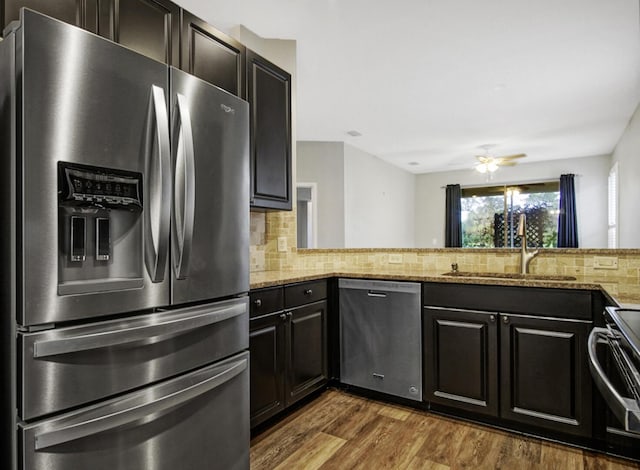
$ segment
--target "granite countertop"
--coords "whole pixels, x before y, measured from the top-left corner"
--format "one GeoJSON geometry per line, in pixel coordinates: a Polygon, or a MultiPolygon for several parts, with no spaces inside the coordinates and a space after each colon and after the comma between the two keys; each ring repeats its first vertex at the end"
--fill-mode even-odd
{"type": "Polygon", "coordinates": [[[252,272],[250,281],[251,289],[268,287],[297,282],[333,277],[365,278],[423,282],[439,282],[467,284],[495,285],[533,287],[590,290],[600,290],[618,306],[640,304],[640,298],[622,293],[615,293],[609,292],[597,281],[588,279],[564,280],[554,280],[525,278],[524,279],[454,276],[448,276],[440,272],[404,273],[397,270],[377,270],[373,271],[367,270],[342,270],[338,271],[328,270],[267,271],[259,272],[252,272]]]}

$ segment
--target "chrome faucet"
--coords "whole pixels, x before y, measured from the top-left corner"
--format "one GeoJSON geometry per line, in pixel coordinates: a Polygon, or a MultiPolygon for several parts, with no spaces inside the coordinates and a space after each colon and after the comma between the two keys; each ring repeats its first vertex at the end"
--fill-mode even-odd
{"type": "Polygon", "coordinates": [[[529,251],[527,247],[526,226],[526,214],[521,214],[519,218],[519,222],[517,235],[521,238],[521,273],[524,274],[528,273],[529,269],[529,265],[533,258],[539,254],[539,250],[529,251]]]}

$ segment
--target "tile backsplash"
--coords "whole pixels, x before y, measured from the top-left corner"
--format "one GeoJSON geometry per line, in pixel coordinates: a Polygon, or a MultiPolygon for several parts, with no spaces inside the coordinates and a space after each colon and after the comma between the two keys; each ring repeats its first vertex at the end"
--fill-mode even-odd
{"type": "Polygon", "coordinates": [[[266,262],[265,258],[266,250],[266,212],[252,212],[250,214],[250,271],[253,272],[266,270],[266,262]]]}
{"type": "MultiPolygon", "coordinates": [[[[283,271],[310,270],[338,271],[347,269],[370,270],[382,269],[386,272],[417,274],[428,272],[444,273],[451,270],[451,263],[457,263],[459,271],[486,272],[519,272],[520,251],[515,249],[347,249],[296,250],[296,218],[295,210],[288,212],[251,212],[251,272],[279,270],[283,271]],[[282,253],[277,250],[278,237],[286,237],[288,249],[282,253]],[[389,254],[401,257],[401,263],[389,263],[389,254]]],[[[542,251],[531,263],[530,272],[540,274],[572,275],[584,281],[602,284],[610,292],[640,297],[640,249],[618,250],[586,249],[547,249],[542,251]],[[594,257],[603,256],[617,256],[617,269],[599,269],[594,262],[594,257]]]]}

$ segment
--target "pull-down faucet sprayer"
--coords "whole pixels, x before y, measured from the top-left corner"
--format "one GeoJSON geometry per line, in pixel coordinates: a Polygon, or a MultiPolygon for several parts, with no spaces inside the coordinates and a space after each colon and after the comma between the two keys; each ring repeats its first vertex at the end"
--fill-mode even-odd
{"type": "Polygon", "coordinates": [[[529,251],[527,247],[526,226],[526,214],[521,214],[519,218],[518,230],[517,234],[521,239],[521,273],[524,274],[528,273],[529,269],[529,265],[533,258],[539,254],[539,250],[529,251]]]}

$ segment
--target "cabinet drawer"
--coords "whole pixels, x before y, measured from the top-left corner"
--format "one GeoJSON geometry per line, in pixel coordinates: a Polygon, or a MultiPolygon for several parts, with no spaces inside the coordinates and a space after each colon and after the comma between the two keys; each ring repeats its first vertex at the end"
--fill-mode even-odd
{"type": "Polygon", "coordinates": [[[285,308],[290,308],[324,299],[325,299],[327,294],[326,280],[307,282],[287,286],[284,288],[285,294],[285,308]]]}
{"type": "Polygon", "coordinates": [[[423,301],[425,306],[431,306],[510,313],[518,313],[543,316],[584,320],[590,321],[592,317],[592,291],[550,288],[464,284],[442,283],[425,283],[423,289],[423,301]]]}
{"type": "Polygon", "coordinates": [[[259,316],[280,310],[282,310],[284,305],[283,300],[283,291],[282,287],[277,287],[273,288],[259,289],[250,292],[250,316],[251,318],[259,316]]]}

